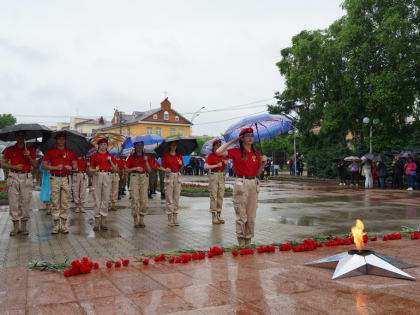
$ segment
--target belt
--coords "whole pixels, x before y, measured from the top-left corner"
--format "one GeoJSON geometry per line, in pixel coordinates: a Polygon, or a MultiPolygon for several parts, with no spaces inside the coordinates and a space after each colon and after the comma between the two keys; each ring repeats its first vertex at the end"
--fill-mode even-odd
{"type": "Polygon", "coordinates": [[[221,170],[219,171],[210,171],[210,173],[223,173],[225,172],[221,170]]]}
{"type": "Polygon", "coordinates": [[[250,180],[255,179],[258,177],[256,176],[236,176],[237,178],[241,178],[250,180]]]}
{"type": "Polygon", "coordinates": [[[70,175],[65,174],[51,174],[51,176],[58,177],[66,177],[70,175]]]}
{"type": "Polygon", "coordinates": [[[147,172],[133,171],[132,170],[131,174],[144,174],[147,172]]]}
{"type": "Polygon", "coordinates": [[[87,172],[85,171],[76,171],[73,173],[80,173],[84,174],[87,172]]]}
{"type": "Polygon", "coordinates": [[[112,173],[110,171],[106,170],[98,170],[98,172],[107,173],[112,173]]]}
{"type": "Polygon", "coordinates": [[[22,174],[26,174],[32,172],[30,171],[21,171],[11,170],[12,173],[22,174]]]}
{"type": "Polygon", "coordinates": [[[171,173],[179,173],[179,171],[171,171],[171,173]]]}

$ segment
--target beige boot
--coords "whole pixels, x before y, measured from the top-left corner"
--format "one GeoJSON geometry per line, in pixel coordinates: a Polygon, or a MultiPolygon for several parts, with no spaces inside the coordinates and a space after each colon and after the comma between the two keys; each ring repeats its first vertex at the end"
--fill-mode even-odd
{"type": "Polygon", "coordinates": [[[250,246],[251,244],[251,239],[247,239],[243,240],[245,241],[245,246],[250,246]]]}
{"type": "Polygon", "coordinates": [[[13,221],[13,228],[10,233],[10,236],[15,236],[20,232],[19,229],[19,221],[13,221]]]}
{"type": "Polygon", "coordinates": [[[112,202],[111,207],[111,211],[116,211],[117,209],[116,210],[116,206],[115,202],[112,202]]]}
{"type": "Polygon", "coordinates": [[[21,231],[23,235],[27,235],[30,233],[27,230],[27,220],[21,220],[21,231]]]}
{"type": "Polygon", "coordinates": [[[69,231],[66,226],[66,221],[68,220],[64,219],[61,219],[61,233],[65,234],[69,233],[69,231]]]}
{"type": "Polygon", "coordinates": [[[217,218],[220,224],[225,224],[225,222],[222,218],[221,220],[221,212],[217,212],[217,218]]]}
{"type": "Polygon", "coordinates": [[[212,212],[212,224],[220,224],[220,221],[219,221],[216,213],[214,212],[212,212]]]}
{"type": "Polygon", "coordinates": [[[98,231],[99,229],[99,224],[100,218],[96,217],[95,216],[95,220],[93,229],[94,231],[98,231]]]}
{"type": "Polygon", "coordinates": [[[54,234],[58,234],[60,229],[60,227],[59,220],[54,220],[54,225],[53,229],[51,233],[54,234]]]}
{"type": "Polygon", "coordinates": [[[244,247],[245,245],[245,239],[243,238],[239,238],[238,236],[237,241],[238,239],[238,244],[240,247],[244,247]]]}
{"type": "Polygon", "coordinates": [[[101,216],[101,228],[104,230],[108,230],[108,228],[106,224],[106,218],[105,216],[101,216]]]}
{"type": "Polygon", "coordinates": [[[177,213],[174,213],[173,216],[173,223],[175,226],[179,226],[179,223],[177,219],[177,213]]]}
{"type": "Polygon", "coordinates": [[[141,215],[139,217],[139,222],[138,227],[140,228],[144,228],[146,227],[144,223],[144,217],[145,216],[141,215]]]}
{"type": "Polygon", "coordinates": [[[173,222],[173,214],[168,214],[168,226],[175,226],[173,222]]]}
{"type": "Polygon", "coordinates": [[[134,223],[134,227],[137,228],[139,223],[139,219],[137,215],[134,215],[133,217],[134,223]]]}
{"type": "Polygon", "coordinates": [[[76,208],[75,211],[76,213],[80,213],[81,212],[80,209],[80,204],[76,204],[76,208]]]}
{"type": "Polygon", "coordinates": [[[52,204],[48,203],[46,205],[46,215],[51,215],[51,205],[52,204]]]}
{"type": "Polygon", "coordinates": [[[80,212],[82,213],[86,213],[85,209],[84,208],[84,204],[82,203],[79,204],[80,208],[80,212]]]}

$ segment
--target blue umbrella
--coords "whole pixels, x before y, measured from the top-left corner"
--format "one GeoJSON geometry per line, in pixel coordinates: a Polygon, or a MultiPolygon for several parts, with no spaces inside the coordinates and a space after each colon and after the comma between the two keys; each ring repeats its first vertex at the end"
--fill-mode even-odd
{"type": "Polygon", "coordinates": [[[218,136],[218,137],[212,139],[204,143],[200,152],[202,153],[200,154],[208,155],[212,153],[213,142],[218,139],[218,140],[222,141],[222,143],[223,145],[225,141],[223,137],[222,136],[218,136]]]}
{"type": "Polygon", "coordinates": [[[157,135],[152,135],[148,134],[148,135],[137,136],[132,138],[128,137],[124,143],[123,143],[121,147],[120,154],[126,156],[130,154],[133,151],[134,147],[133,143],[140,142],[138,141],[143,141],[144,143],[145,148],[149,148],[152,149],[164,141],[164,137],[157,135]]]}
{"type": "Polygon", "coordinates": [[[292,121],[281,115],[274,115],[265,113],[257,115],[248,117],[243,119],[237,123],[229,127],[225,133],[224,137],[227,142],[238,137],[240,132],[244,128],[253,128],[254,132],[254,137],[258,139],[258,141],[268,140],[273,138],[290,130],[292,121]]]}

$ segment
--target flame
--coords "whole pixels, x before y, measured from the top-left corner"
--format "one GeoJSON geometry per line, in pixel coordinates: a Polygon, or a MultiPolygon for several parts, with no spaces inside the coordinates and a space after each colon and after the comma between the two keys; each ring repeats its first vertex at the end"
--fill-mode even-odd
{"type": "Polygon", "coordinates": [[[356,219],[356,225],[352,227],[352,234],[354,239],[354,243],[355,243],[358,250],[360,251],[363,249],[364,243],[363,239],[364,229],[364,225],[362,221],[358,219],[356,219]]]}

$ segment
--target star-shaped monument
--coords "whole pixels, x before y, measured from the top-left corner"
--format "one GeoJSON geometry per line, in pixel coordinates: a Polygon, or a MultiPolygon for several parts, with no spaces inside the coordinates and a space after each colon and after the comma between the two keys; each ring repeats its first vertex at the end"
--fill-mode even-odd
{"type": "Polygon", "coordinates": [[[308,266],[315,266],[330,269],[336,269],[331,279],[334,279],[357,276],[367,274],[411,280],[416,280],[415,278],[401,270],[402,269],[416,267],[418,266],[398,259],[390,257],[368,250],[352,250],[347,252],[342,253],[305,264],[308,266]]]}

